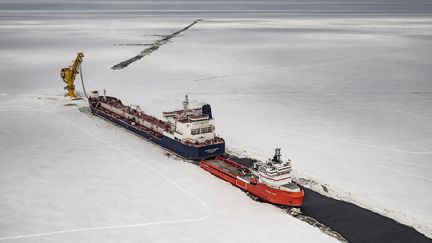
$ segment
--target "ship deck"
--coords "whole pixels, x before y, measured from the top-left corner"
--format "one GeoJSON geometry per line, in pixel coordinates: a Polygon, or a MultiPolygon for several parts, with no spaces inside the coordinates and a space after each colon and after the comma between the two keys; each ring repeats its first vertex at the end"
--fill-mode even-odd
{"type": "Polygon", "coordinates": [[[220,169],[225,172],[230,174],[236,177],[239,177],[244,180],[249,182],[252,177],[254,177],[254,176],[250,171],[249,169],[240,165],[237,166],[221,159],[214,159],[206,160],[206,163],[214,166],[220,169]]]}
{"type": "Polygon", "coordinates": [[[293,191],[300,190],[300,187],[296,184],[292,182],[288,183],[280,186],[283,187],[289,190],[293,191]]]}
{"type": "Polygon", "coordinates": [[[206,160],[206,163],[211,164],[221,169],[222,170],[235,176],[239,176],[241,172],[240,172],[239,168],[233,165],[229,164],[224,161],[216,159],[212,159],[210,160],[206,160]]]}

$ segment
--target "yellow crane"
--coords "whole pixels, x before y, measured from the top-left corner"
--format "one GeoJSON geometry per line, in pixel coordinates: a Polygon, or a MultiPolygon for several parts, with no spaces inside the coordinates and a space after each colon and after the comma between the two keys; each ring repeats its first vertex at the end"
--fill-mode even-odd
{"type": "Polygon", "coordinates": [[[63,80],[67,85],[65,88],[68,91],[66,95],[72,98],[76,98],[75,91],[75,87],[74,83],[76,76],[79,72],[79,68],[83,60],[84,54],[80,52],[77,55],[76,59],[73,61],[72,65],[66,68],[61,69],[60,75],[63,80]]]}

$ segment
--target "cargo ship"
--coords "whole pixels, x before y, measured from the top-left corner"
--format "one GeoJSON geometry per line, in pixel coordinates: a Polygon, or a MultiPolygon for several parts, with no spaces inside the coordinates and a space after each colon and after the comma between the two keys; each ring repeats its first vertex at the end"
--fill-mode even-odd
{"type": "Polygon", "coordinates": [[[183,109],[167,112],[163,112],[164,121],[144,113],[139,106],[135,106],[131,105],[127,106],[123,104],[120,99],[106,95],[105,89],[104,94],[100,96],[98,91],[93,91],[88,99],[90,108],[92,113],[125,128],[138,135],[174,153],[183,158],[190,160],[198,160],[225,154],[225,142],[223,138],[218,137],[215,133],[214,119],[212,113],[211,106],[206,104],[198,108],[190,109],[187,94],[183,103],[183,109]]]}
{"type": "Polygon", "coordinates": [[[281,157],[280,148],[276,148],[274,157],[265,162],[258,162],[254,163],[253,168],[248,168],[230,159],[221,156],[211,159],[199,161],[200,167],[214,175],[249,193],[255,197],[264,201],[275,204],[296,207],[301,207],[304,195],[304,190],[297,184],[292,181],[291,176],[291,160],[282,161],[281,157]]]}

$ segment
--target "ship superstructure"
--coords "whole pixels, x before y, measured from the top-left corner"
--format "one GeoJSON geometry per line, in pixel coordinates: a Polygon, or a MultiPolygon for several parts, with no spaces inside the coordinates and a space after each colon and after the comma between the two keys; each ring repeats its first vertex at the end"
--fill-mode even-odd
{"type": "Polygon", "coordinates": [[[265,162],[258,162],[254,163],[254,168],[258,173],[259,182],[267,185],[270,187],[276,188],[282,190],[290,191],[295,192],[299,192],[300,188],[296,184],[292,182],[291,175],[292,168],[290,159],[283,161],[281,158],[281,149],[276,147],[274,157],[265,162]]]}
{"type": "Polygon", "coordinates": [[[211,143],[216,138],[214,121],[211,110],[211,106],[207,104],[202,106],[201,108],[189,109],[189,104],[188,95],[186,95],[183,104],[183,109],[169,112],[163,112],[163,116],[167,119],[167,121],[170,125],[171,130],[176,139],[188,144],[200,144],[211,143]]]}
{"type": "Polygon", "coordinates": [[[166,120],[164,121],[152,116],[145,114],[139,106],[125,105],[118,99],[107,95],[104,89],[104,95],[99,95],[98,91],[94,91],[89,98],[89,102],[92,113],[98,115],[123,127],[165,148],[186,159],[199,159],[218,156],[225,153],[225,144],[224,140],[215,134],[215,127],[210,105],[206,104],[199,108],[190,109],[187,94],[183,103],[183,109],[170,112],[162,112],[166,120]]]}

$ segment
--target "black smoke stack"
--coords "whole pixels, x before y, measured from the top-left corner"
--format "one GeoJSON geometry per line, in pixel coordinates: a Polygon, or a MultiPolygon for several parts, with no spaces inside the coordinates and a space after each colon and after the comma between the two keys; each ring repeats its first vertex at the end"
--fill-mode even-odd
{"type": "Polygon", "coordinates": [[[204,114],[208,115],[210,119],[212,119],[212,115],[211,106],[208,104],[206,104],[202,106],[202,114],[204,114]]]}

